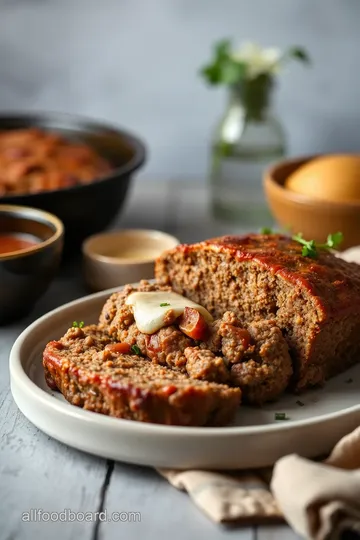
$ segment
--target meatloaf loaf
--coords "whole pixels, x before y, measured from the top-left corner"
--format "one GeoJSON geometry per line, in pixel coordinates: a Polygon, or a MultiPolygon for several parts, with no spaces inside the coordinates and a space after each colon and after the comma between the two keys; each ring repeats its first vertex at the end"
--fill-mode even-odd
{"type": "Polygon", "coordinates": [[[98,327],[94,325],[81,328],[70,328],[61,340],[49,342],[44,351],[43,362],[47,384],[52,388],[60,390],[69,402],[88,410],[121,418],[163,424],[191,426],[224,425],[231,421],[240,403],[241,393],[239,389],[205,381],[189,379],[187,375],[150,362],[135,355],[121,354],[121,344],[115,342],[98,327]]]}
{"type": "Polygon", "coordinates": [[[302,255],[302,246],[285,235],[260,235],[252,234],[245,236],[226,236],[191,245],[181,245],[163,254],[156,262],[155,275],[159,285],[170,286],[177,292],[204,306],[216,317],[220,317],[228,310],[233,311],[245,325],[255,319],[274,319],[287,341],[294,366],[293,385],[297,391],[323,383],[325,379],[338,373],[360,360],[360,266],[342,260],[326,250],[319,249],[316,258],[310,258],[302,255]]]}

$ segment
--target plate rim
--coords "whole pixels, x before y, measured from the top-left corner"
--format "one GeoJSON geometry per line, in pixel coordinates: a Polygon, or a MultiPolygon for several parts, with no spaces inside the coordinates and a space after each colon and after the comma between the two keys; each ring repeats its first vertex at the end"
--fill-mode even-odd
{"type": "Polygon", "coordinates": [[[9,364],[11,391],[15,401],[11,385],[16,384],[22,391],[40,402],[41,406],[48,407],[55,412],[60,413],[64,416],[96,425],[102,424],[111,428],[135,431],[140,430],[163,437],[168,435],[182,437],[199,437],[206,438],[221,435],[233,437],[270,433],[295,430],[302,428],[333,421],[360,411],[360,403],[340,410],[304,419],[288,420],[284,422],[260,425],[246,426],[203,427],[193,426],[175,426],[150,423],[112,417],[77,407],[67,402],[61,402],[37,385],[28,375],[23,366],[21,361],[24,345],[36,328],[40,327],[48,319],[60,313],[64,310],[104,297],[109,296],[113,293],[121,290],[121,286],[84,296],[62,305],[46,313],[34,321],[20,333],[13,345],[10,352],[9,364]]]}

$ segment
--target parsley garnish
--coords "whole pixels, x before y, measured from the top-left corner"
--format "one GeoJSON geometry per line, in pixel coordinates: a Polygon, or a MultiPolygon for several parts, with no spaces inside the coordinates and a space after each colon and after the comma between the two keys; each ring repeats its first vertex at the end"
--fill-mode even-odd
{"type": "Polygon", "coordinates": [[[170,306],[170,303],[163,302],[165,303],[160,303],[160,307],[163,307],[170,306]]]}
{"type": "Polygon", "coordinates": [[[131,351],[135,354],[137,355],[141,355],[141,351],[139,347],[136,345],[132,345],[131,347],[131,351]]]}
{"type": "Polygon", "coordinates": [[[334,249],[340,245],[343,240],[343,235],[340,231],[336,233],[328,235],[326,243],[317,243],[313,240],[308,241],[304,239],[302,233],[298,233],[291,238],[302,245],[302,256],[312,258],[316,258],[318,254],[318,249],[326,249],[324,250],[334,249]]]}
{"type": "Polygon", "coordinates": [[[280,234],[289,235],[289,234],[291,227],[290,225],[286,225],[279,229],[273,229],[269,227],[262,227],[259,231],[260,234],[265,235],[271,235],[280,234]]]}
{"type": "Polygon", "coordinates": [[[84,321],[76,322],[78,321],[74,321],[73,320],[72,327],[77,328],[83,328],[84,326],[84,321]]]}
{"type": "Polygon", "coordinates": [[[276,413],[275,414],[275,420],[284,421],[284,420],[288,420],[290,418],[286,416],[286,413],[278,412],[276,413]]]}

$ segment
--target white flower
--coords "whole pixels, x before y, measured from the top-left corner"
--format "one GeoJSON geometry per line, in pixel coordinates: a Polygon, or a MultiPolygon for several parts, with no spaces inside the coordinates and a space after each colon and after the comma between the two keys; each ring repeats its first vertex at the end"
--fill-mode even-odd
{"type": "Polygon", "coordinates": [[[250,42],[246,42],[236,51],[232,52],[232,57],[236,60],[246,63],[248,67],[248,71],[247,73],[249,78],[254,78],[261,74],[267,73],[272,74],[276,73],[278,71],[283,54],[281,50],[277,48],[261,48],[258,44],[250,42]]]}

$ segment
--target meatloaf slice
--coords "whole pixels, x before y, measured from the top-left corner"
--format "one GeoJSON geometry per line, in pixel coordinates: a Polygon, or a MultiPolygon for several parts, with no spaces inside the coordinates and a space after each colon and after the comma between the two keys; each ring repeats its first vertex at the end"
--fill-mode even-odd
{"type": "MultiPolygon", "coordinates": [[[[205,340],[194,341],[181,331],[176,320],[151,335],[141,333],[136,324],[131,306],[126,304],[126,296],[135,290],[132,286],[127,286],[122,290],[112,294],[106,302],[101,313],[99,323],[102,329],[114,339],[139,348],[141,354],[153,362],[187,373],[191,378],[239,386],[242,392],[243,401],[255,405],[259,405],[278,398],[287,388],[293,372],[291,359],[288,350],[288,346],[280,330],[272,319],[252,322],[246,329],[241,327],[241,322],[233,312],[225,312],[222,318],[214,320],[208,327],[205,340]]],[[[145,291],[154,290],[154,286],[142,281],[139,288],[145,291]]]]}
{"type": "Polygon", "coordinates": [[[177,292],[202,305],[218,318],[228,311],[233,311],[246,327],[255,319],[273,319],[286,338],[294,364],[294,386],[298,390],[323,383],[325,379],[344,370],[360,359],[360,265],[344,261],[327,251],[319,249],[316,259],[302,256],[302,245],[283,235],[262,235],[253,234],[245,236],[226,236],[191,245],[181,245],[163,254],[156,262],[155,273],[159,286],[169,286],[177,292]]]}
{"type": "Polygon", "coordinates": [[[70,328],[59,341],[52,341],[46,346],[43,357],[46,380],[50,387],[59,390],[70,403],[92,411],[121,418],[162,424],[190,426],[223,425],[231,421],[240,403],[241,393],[239,389],[231,388],[225,385],[189,379],[187,375],[150,362],[137,356],[119,354],[116,349],[118,344],[96,326],[88,326],[84,328],[70,328]]]}

